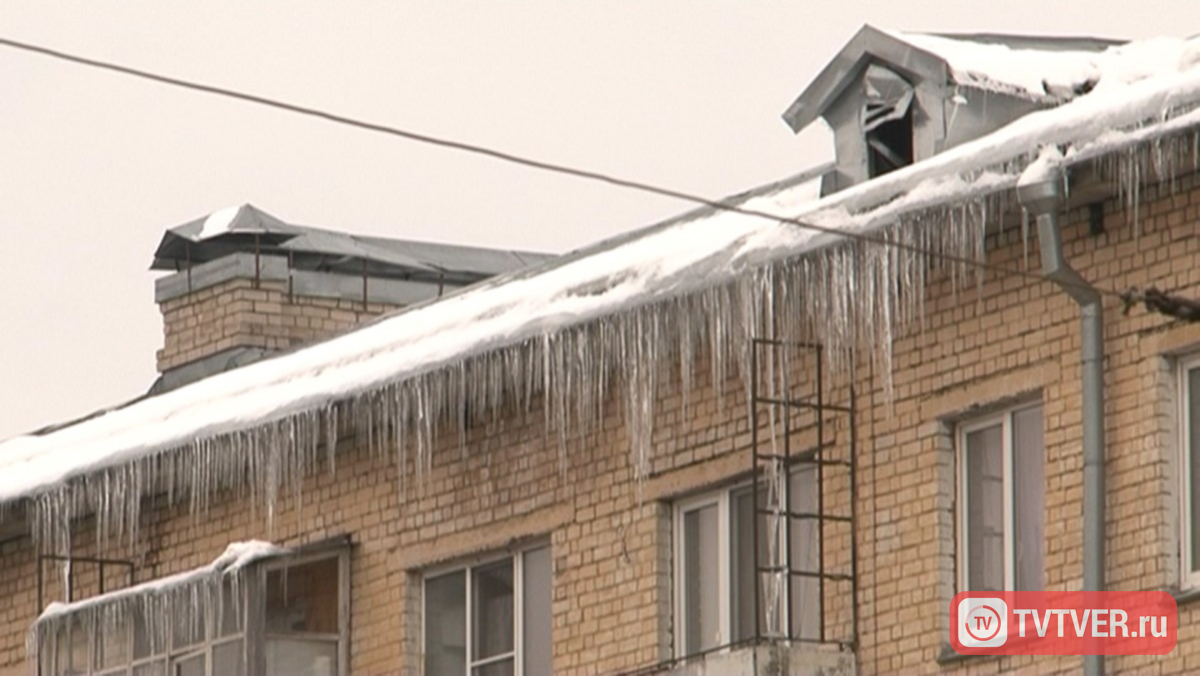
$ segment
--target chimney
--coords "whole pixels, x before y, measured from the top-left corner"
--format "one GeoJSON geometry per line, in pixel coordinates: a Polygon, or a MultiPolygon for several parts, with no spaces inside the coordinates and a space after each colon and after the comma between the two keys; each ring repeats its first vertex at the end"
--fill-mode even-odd
{"type": "Polygon", "coordinates": [[[339,334],[389,311],[438,297],[452,290],[550,257],[543,255],[358,236],[328,230],[288,224],[247,204],[226,209],[166,231],[151,269],[172,271],[156,281],[155,296],[163,317],[164,344],[157,354],[159,378],[151,389],[152,394],[168,391],[199,379],[339,334]]]}

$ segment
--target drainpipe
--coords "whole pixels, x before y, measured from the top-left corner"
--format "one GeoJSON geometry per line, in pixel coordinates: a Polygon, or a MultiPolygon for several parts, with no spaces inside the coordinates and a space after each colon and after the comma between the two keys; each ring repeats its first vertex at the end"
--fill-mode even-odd
{"type": "MultiPolygon", "coordinates": [[[[1100,293],[1063,260],[1058,214],[1063,204],[1063,177],[1059,171],[1049,171],[1018,184],[1018,199],[1027,211],[1036,216],[1044,275],[1055,283],[1080,306],[1081,324],[1083,461],[1083,591],[1103,591],[1105,586],[1105,461],[1103,363],[1103,313],[1100,293]]],[[[1089,676],[1104,676],[1104,657],[1099,655],[1088,655],[1083,658],[1084,675],[1089,676]]]]}

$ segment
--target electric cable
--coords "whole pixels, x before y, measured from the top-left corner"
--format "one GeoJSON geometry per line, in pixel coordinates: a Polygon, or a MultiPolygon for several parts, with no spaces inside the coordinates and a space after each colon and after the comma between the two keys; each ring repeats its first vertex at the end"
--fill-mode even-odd
{"type": "Polygon", "coordinates": [[[118,73],[167,85],[247,102],[424,144],[456,150],[542,171],[610,184],[619,187],[767,220],[829,235],[903,250],[1000,274],[1095,290],[1101,294],[1125,300],[1130,293],[1083,284],[1051,280],[1043,274],[995,264],[942,252],[934,252],[915,245],[888,240],[868,233],[848,231],[745,207],[732,203],[600,172],[537,159],[493,148],[358,119],[328,111],[131,67],[6,38],[0,36],[0,46],[33,53],[76,64],[118,73]]]}

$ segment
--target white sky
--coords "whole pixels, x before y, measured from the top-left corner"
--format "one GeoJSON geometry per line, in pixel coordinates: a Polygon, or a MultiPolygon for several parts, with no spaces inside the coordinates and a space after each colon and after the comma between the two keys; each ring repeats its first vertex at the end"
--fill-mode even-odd
{"type": "MultiPolygon", "coordinates": [[[[191,3],[4,0],[0,5],[0,35],[389,124],[718,197],[803,170],[832,156],[826,132],[818,127],[794,137],[778,115],[861,24],[915,31],[1003,32],[1136,38],[1200,32],[1200,1],[1010,0],[995,3],[810,0],[787,2],[359,2],[191,3]]],[[[163,338],[148,265],[164,229],[245,200],[287,221],[369,234],[559,252],[670,216],[687,205],[486,160],[0,48],[0,439],[140,395],[155,378],[154,355],[163,338]]]]}

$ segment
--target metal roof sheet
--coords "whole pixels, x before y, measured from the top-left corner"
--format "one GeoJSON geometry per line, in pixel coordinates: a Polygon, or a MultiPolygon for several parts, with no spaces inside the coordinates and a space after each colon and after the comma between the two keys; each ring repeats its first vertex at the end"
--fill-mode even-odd
{"type": "Polygon", "coordinates": [[[265,254],[291,254],[296,268],[360,272],[366,262],[372,275],[409,278],[449,276],[467,280],[484,278],[555,258],[552,254],[486,248],[358,235],[317,227],[290,224],[248,203],[187,222],[167,230],[155,252],[151,269],[176,271],[238,252],[260,251],[265,254]]]}

